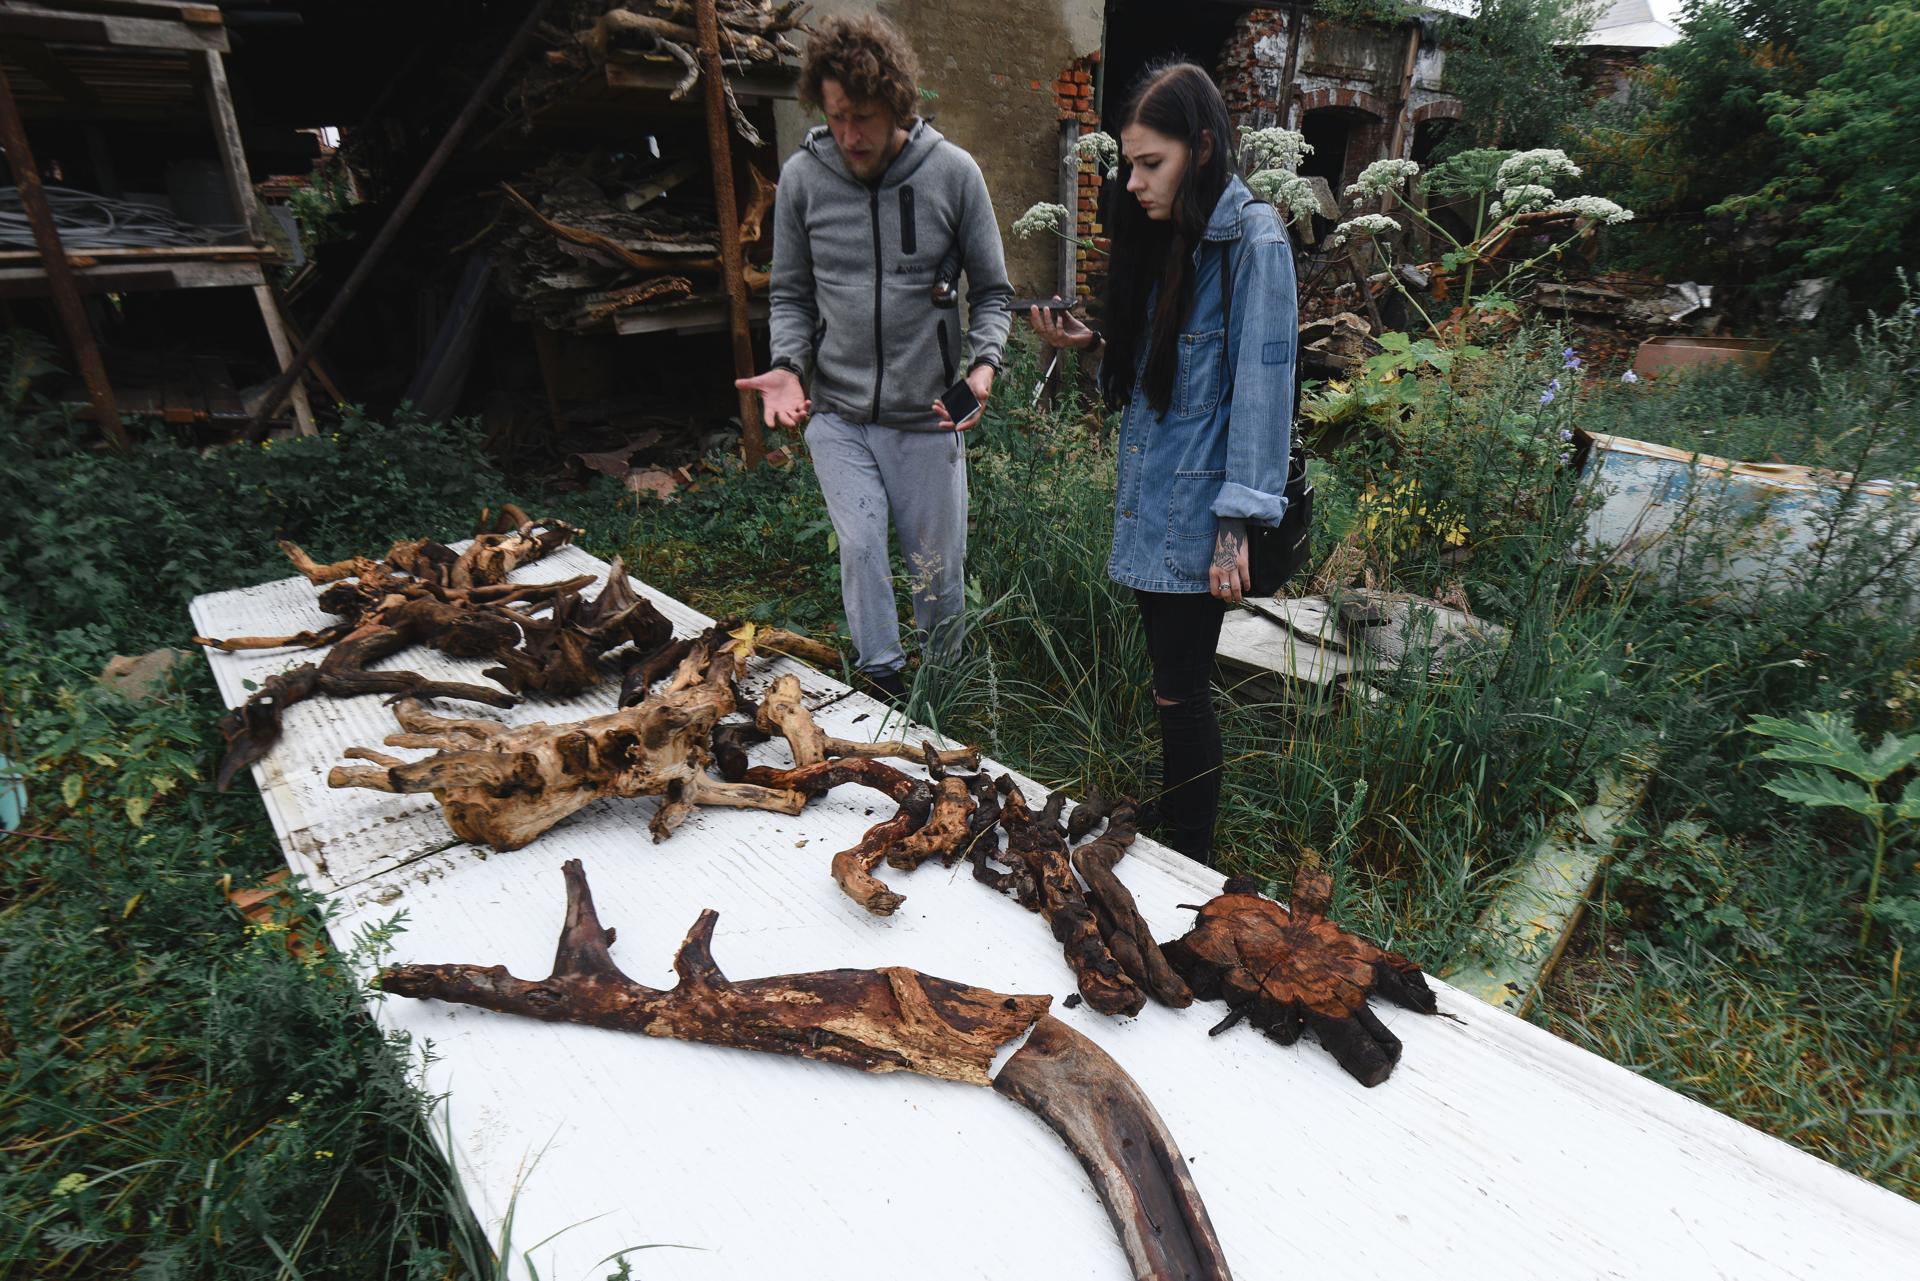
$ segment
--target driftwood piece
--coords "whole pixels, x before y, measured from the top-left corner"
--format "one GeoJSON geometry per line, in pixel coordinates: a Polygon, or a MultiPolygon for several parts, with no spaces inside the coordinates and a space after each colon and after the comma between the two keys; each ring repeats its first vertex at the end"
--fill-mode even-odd
{"type": "Polygon", "coordinates": [[[1009,995],[956,983],[899,966],[872,970],[838,969],[739,981],[727,980],[711,954],[716,911],[702,911],[673,960],[678,982],[664,991],[636,983],[617,968],[609,953],[616,932],[599,921],[581,862],[564,863],[568,907],[551,975],[539,982],[515,978],[503,966],[452,964],[399,966],[386,969],[375,981],[381,989],[398,995],[461,1003],[553,1022],[571,1022],[654,1036],[816,1059],[878,1073],[905,1070],[972,1084],[989,1085],[988,1068],[997,1049],[1041,1018],[1052,1001],[1048,995],[1009,995]]]}
{"type": "MultiPolygon", "coordinates": [[[[1134,982],[1160,1003],[1182,1009],[1193,1002],[1192,992],[1167,961],[1130,892],[1113,870],[1137,836],[1137,805],[1130,799],[1122,799],[1109,807],[1107,828],[1099,837],[1073,851],[1072,861],[1083,882],[1101,934],[1117,962],[1134,982]]],[[[1086,806],[1075,810],[1072,818],[1078,819],[1086,806]]]]}
{"type": "Polygon", "coordinates": [[[976,876],[1013,895],[1023,906],[1042,915],[1048,922],[1087,1004],[1103,1014],[1136,1015],[1144,1005],[1145,995],[1116,961],[1100,932],[1094,913],[1074,876],[1059,820],[1065,796],[1055,792],[1039,816],[1033,814],[1009,776],[1003,776],[997,785],[1001,795],[999,822],[1007,834],[1007,846],[998,858],[1012,870],[1002,877],[981,876],[982,863],[976,862],[976,876]]]}
{"type": "Polygon", "coordinates": [[[350,749],[348,757],[375,761],[373,766],[335,767],[328,784],[401,793],[432,792],[457,836],[502,850],[518,849],[558,822],[602,797],[660,796],[661,804],[649,826],[656,840],[662,840],[699,805],[722,805],[797,814],[806,799],[798,792],[723,781],[707,773],[711,729],[734,708],[733,685],[746,654],[714,628],[695,645],[664,692],[630,708],[564,725],[529,724],[482,736],[464,732],[414,706],[402,705],[402,723],[414,736],[400,745],[438,747],[437,755],[412,763],[391,762],[367,749],[350,749]]]}
{"type": "MultiPolygon", "coordinates": [[[[717,625],[689,643],[667,686],[657,694],[642,688],[640,701],[615,712],[563,725],[531,724],[482,735],[447,728],[447,722],[413,705],[402,709],[404,735],[386,740],[389,746],[435,747],[437,755],[409,764],[360,747],[346,754],[374,765],[334,768],[329,785],[403,793],[432,792],[457,836],[505,850],[520,848],[556,823],[601,797],[661,797],[649,830],[661,841],[702,804],[798,813],[807,799],[802,791],[716,777],[708,771],[714,731],[738,706],[737,682],[758,647],[795,646],[805,638],[749,625],[731,631],[717,625]]],[[[617,598],[608,608],[610,617],[624,617],[617,598]]]]}
{"type": "Polygon", "coordinates": [[[600,922],[581,862],[563,864],[568,904],[551,974],[540,982],[516,978],[502,966],[439,964],[388,967],[374,980],[377,987],[395,995],[465,1004],[510,1014],[835,1063],[874,1073],[903,1071],[984,1086],[1035,1114],[1063,1139],[1093,1180],[1138,1281],[1227,1281],[1230,1274],[1194,1180],[1169,1130],[1138,1084],[1096,1044],[1047,1014],[1051,996],[1002,994],[898,967],[826,970],[741,981],[728,980],[711,955],[717,912],[703,910],[674,957],[677,983],[664,991],[634,982],[610,957],[617,933],[600,922]],[[995,1076],[987,1075],[997,1049],[1029,1029],[1032,1033],[995,1076]]]}
{"type": "Polygon", "coordinates": [[[427,644],[454,656],[472,656],[514,645],[519,636],[510,620],[467,605],[426,598],[408,599],[396,596],[342,638],[319,664],[304,664],[268,679],[242,705],[222,715],[217,726],[227,745],[215,782],[223,791],[241,769],[263,758],[280,736],[283,715],[289,706],[317,695],[341,698],[373,693],[418,699],[453,698],[502,707],[512,706],[517,700],[513,695],[490,686],[432,680],[410,671],[369,671],[371,665],[418,644],[427,644]]]}
{"type": "Polygon", "coordinates": [[[1121,1241],[1137,1281],[1227,1281],[1231,1273],[1198,1189],[1167,1126],[1136,1082],[1095,1043],[1049,1014],[1041,1016],[1027,1040],[994,1077],[994,1089],[1035,1113],[1063,1139],[1089,1174],[1121,1241]]]}
{"type": "Polygon", "coordinates": [[[369,671],[371,666],[419,644],[458,658],[494,658],[519,644],[522,634],[506,604],[549,602],[592,581],[588,576],[549,585],[507,583],[509,573],[567,543],[579,531],[561,522],[536,523],[510,505],[501,513],[511,522],[505,531],[483,528],[462,553],[425,538],[395,542],[378,562],[363,556],[321,565],[290,541],[280,544],[297,570],[323,590],[317,603],[343,621],[324,629],[280,637],[194,638],[195,643],[230,651],[283,647],[334,648],[317,664],[306,664],[265,680],[242,706],[229,710],[217,723],[227,748],[217,772],[216,786],[224,791],[241,769],[263,758],[278,739],[286,708],[312,696],[348,697],[372,693],[420,699],[452,697],[506,708],[517,701],[510,692],[483,685],[436,681],[409,671],[369,671]]]}
{"type": "Polygon", "coordinates": [[[1076,844],[1094,830],[1102,820],[1108,819],[1117,804],[1132,804],[1128,801],[1116,802],[1103,794],[1098,787],[1093,787],[1085,801],[1077,805],[1068,817],[1065,830],[1069,844],[1076,844]]]}
{"type": "MultiPolygon", "coordinates": [[[[799,679],[790,674],[778,678],[762,697],[756,721],[762,732],[786,738],[797,765],[813,764],[831,757],[857,757],[917,759],[923,752],[899,740],[867,743],[833,737],[820,728],[805,705],[799,679]]],[[[980,758],[977,748],[941,750],[934,754],[941,765],[958,765],[977,770],[980,758]]]]}
{"type": "Polygon", "coordinates": [[[1164,945],[1165,958],[1201,999],[1226,1001],[1232,1011],[1212,1032],[1222,1032],[1244,1017],[1282,1045],[1291,1045],[1310,1029],[1344,1069],[1369,1088],[1387,1079],[1400,1057],[1402,1044],[1367,1006],[1369,995],[1377,993],[1421,1014],[1437,1013],[1436,1000],[1419,967],[1407,958],[1380,948],[1326,920],[1332,891],[1331,877],[1310,856],[1296,874],[1290,908],[1259,895],[1251,878],[1229,878],[1223,893],[1197,909],[1199,917],[1184,937],[1164,945]]]}
{"type": "Polygon", "coordinates": [[[396,542],[378,562],[361,556],[325,565],[313,561],[300,547],[283,539],[280,544],[298,571],[318,586],[348,578],[368,579],[387,576],[396,571],[418,580],[453,590],[504,584],[514,569],[538,560],[572,540],[581,531],[563,521],[530,519],[520,509],[507,505],[500,514],[511,521],[510,529],[481,529],[464,551],[456,552],[433,539],[421,538],[396,542]]]}
{"type": "Polygon", "coordinates": [[[654,654],[672,640],[672,623],[633,589],[622,560],[616,556],[600,593],[588,602],[575,589],[554,596],[547,618],[538,618],[516,611],[504,611],[520,629],[521,643],[500,653],[501,665],[481,673],[516,694],[532,690],[558,697],[570,697],[595,686],[600,678],[599,657],[630,642],[642,654],[654,654]]]}
{"type": "Polygon", "coordinates": [[[644,700],[653,685],[677,668],[692,651],[697,638],[691,637],[673,641],[660,649],[629,664],[624,674],[618,704],[622,708],[634,706],[644,700]]]}

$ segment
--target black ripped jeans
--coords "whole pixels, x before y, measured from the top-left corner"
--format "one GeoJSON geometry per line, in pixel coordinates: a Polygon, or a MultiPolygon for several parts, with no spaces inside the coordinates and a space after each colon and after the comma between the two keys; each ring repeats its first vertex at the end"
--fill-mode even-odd
{"type": "Polygon", "coordinates": [[[1190,857],[1211,865],[1220,791],[1223,754],[1220,730],[1211,695],[1210,679],[1226,605],[1208,593],[1161,593],[1135,590],[1143,621],[1162,736],[1162,791],[1158,805],[1163,822],[1162,841],[1190,857]]]}

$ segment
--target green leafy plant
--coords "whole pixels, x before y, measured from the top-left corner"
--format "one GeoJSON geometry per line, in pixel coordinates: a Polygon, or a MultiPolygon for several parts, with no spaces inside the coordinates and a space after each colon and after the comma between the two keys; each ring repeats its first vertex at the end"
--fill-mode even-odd
{"type": "Polygon", "coordinates": [[[1756,715],[1748,724],[1750,732],[1776,741],[1761,754],[1762,758],[1817,767],[1791,770],[1764,783],[1769,792],[1808,807],[1844,809],[1862,817],[1871,832],[1873,852],[1857,947],[1864,952],[1870,936],[1888,849],[1896,837],[1907,835],[1907,824],[1920,824],[1920,774],[1910,778],[1897,801],[1883,796],[1881,788],[1896,776],[1920,763],[1920,735],[1897,736],[1889,733],[1870,751],[1846,718],[1827,712],[1807,712],[1798,720],[1756,715]]]}

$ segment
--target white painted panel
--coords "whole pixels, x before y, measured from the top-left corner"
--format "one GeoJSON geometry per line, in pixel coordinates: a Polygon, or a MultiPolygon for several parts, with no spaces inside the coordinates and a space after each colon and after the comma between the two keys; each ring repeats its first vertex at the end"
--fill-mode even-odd
{"type": "MultiPolygon", "coordinates": [[[[1363,1090],[1311,1041],[1283,1049],[1243,1025],[1210,1040],[1217,1004],[1111,1021],[1082,1008],[1055,1012],[1107,1048],[1153,1098],[1188,1158],[1238,1278],[1344,1276],[1602,1277],[1911,1277],[1920,1254],[1920,1208],[1441,984],[1442,1020],[1381,1009],[1407,1050],[1393,1078],[1363,1090]]],[[[793,1278],[936,1281],[1037,1276],[1118,1281],[1129,1274],[1105,1214],[1073,1157],[1040,1122],[986,1089],[533,1021],[431,1002],[375,998],[377,1020],[433,1046],[426,1087],[449,1096],[454,1156],[481,1221],[495,1232],[516,1194],[514,1239],[522,1248],[558,1232],[535,1256],[542,1277],[602,1278],[601,1259],[626,1245],[681,1243],[635,1256],[635,1273],[652,1279],[793,1278]]],[[[828,876],[829,857],[893,809],[878,793],[843,787],[795,817],[707,809],[659,845],[645,832],[653,801],[602,802],[508,855],[457,844],[423,800],[324,788],[324,773],[349,745],[377,743],[390,713],[368,698],[296,708],[284,739],[254,771],[292,865],[337,899],[336,942],[405,908],[396,961],[501,963],[525,978],[547,974],[563,911],[562,861],[582,858],[604,921],[618,930],[615,958],[636,981],[668,985],[672,953],[702,908],[719,910],[715,957],[735,979],[812,969],[901,965],[1000,991],[1070,994],[1073,982],[1043,921],[973,882],[967,866],[879,872],[908,898],[893,918],[872,918],[843,897],[828,876]]],[[[1160,937],[1178,934],[1219,876],[1145,840],[1118,867],[1160,937]]],[[[218,636],[313,625],[312,587],[295,579],[195,601],[197,629],[218,636]]],[[[823,724],[845,737],[897,736],[877,704],[810,673],[823,724]]],[[[210,660],[229,703],[245,696],[240,681],[287,657],[213,654],[210,660]]],[[[514,708],[506,720],[559,720],[607,710],[611,684],[568,705],[514,708]]],[[[605,568],[572,548],[520,576],[545,579],[605,568]]],[[[440,675],[474,667],[415,652],[401,660],[440,675]]],[[[686,631],[705,624],[701,615],[649,592],[686,631]]]]}

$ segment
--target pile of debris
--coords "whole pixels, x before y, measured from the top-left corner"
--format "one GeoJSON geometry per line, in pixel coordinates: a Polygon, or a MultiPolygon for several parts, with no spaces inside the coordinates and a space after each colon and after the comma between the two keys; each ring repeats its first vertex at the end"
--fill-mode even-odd
{"type": "MultiPolygon", "coordinates": [[[[541,62],[522,77],[513,90],[514,106],[527,115],[570,93],[585,80],[604,74],[609,64],[670,73],[672,99],[684,99],[699,82],[698,38],[694,0],[570,0],[553,20],[542,25],[550,44],[541,62]]],[[[721,64],[727,75],[793,66],[800,54],[789,34],[803,30],[802,20],[811,5],[792,0],[777,5],[768,0],[716,0],[721,64]]],[[[756,148],[766,143],[741,110],[728,87],[728,107],[739,136],[756,148]]]]}
{"type": "MultiPolygon", "coordinates": [[[[670,163],[605,151],[561,156],[501,188],[508,204],[498,225],[497,253],[502,287],[514,303],[515,315],[554,330],[585,331],[603,326],[618,311],[720,292],[721,260],[711,194],[702,167],[691,161],[670,163]]],[[[742,219],[743,248],[751,258],[768,256],[760,246],[774,194],[774,185],[749,168],[755,186],[742,219]]],[[[749,291],[764,290],[768,279],[765,264],[749,261],[745,274],[749,291]]]]}

